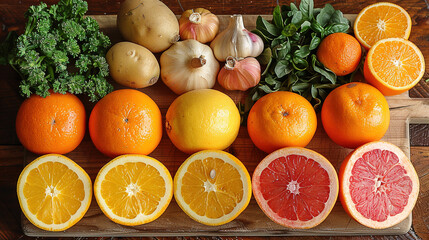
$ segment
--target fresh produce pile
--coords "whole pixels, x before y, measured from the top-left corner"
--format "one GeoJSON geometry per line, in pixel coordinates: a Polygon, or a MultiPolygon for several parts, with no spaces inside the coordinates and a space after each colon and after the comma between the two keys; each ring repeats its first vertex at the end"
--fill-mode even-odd
{"type": "Polygon", "coordinates": [[[85,93],[93,100],[102,97],[91,111],[88,126],[91,140],[100,152],[113,159],[99,171],[94,184],[94,195],[99,207],[108,218],[119,224],[134,226],[154,221],[166,210],[173,196],[180,207],[189,217],[203,224],[215,226],[233,221],[249,204],[252,193],[261,209],[272,221],[286,227],[303,229],[317,226],[329,215],[339,195],[344,210],[362,225],[373,228],[388,228],[400,222],[410,214],[416,202],[419,190],[418,177],[411,163],[399,147],[381,141],[389,127],[390,111],[385,96],[399,94],[413,87],[421,78],[425,70],[424,59],[419,49],[407,39],[410,33],[411,23],[408,13],[396,4],[379,3],[368,6],[359,13],[353,28],[356,38],[348,33],[349,21],[329,4],[321,9],[314,8],[312,0],[303,0],[298,7],[293,4],[275,7],[272,22],[258,16],[254,33],[246,29],[241,15],[232,15],[227,29],[218,33],[219,21],[215,14],[201,8],[185,11],[178,21],[167,6],[157,0],[127,0],[122,3],[118,15],[118,27],[125,41],[116,44],[106,53],[109,41],[99,30],[94,20],[83,16],[87,9],[86,3],[79,0],[62,0],[49,8],[43,4],[31,7],[26,15],[30,18],[25,33],[12,41],[12,55],[7,56],[9,62],[23,74],[21,89],[24,95],[31,95],[20,107],[16,121],[18,138],[27,149],[41,156],[28,165],[21,173],[17,187],[19,202],[26,217],[37,227],[51,231],[62,231],[74,225],[84,216],[92,197],[92,184],[84,170],[71,160],[61,155],[73,151],[82,140],[85,130],[83,104],[72,93],[85,93]],[[181,151],[190,155],[180,166],[173,179],[168,169],[160,162],[148,156],[156,149],[162,138],[163,126],[161,113],[155,101],[142,92],[134,89],[112,90],[104,78],[107,74],[106,56],[112,80],[131,88],[144,88],[156,84],[159,78],[178,96],[170,105],[165,116],[165,130],[172,144],[181,151]],[[237,138],[241,122],[239,109],[227,94],[211,89],[217,82],[227,91],[245,91],[255,103],[250,108],[245,126],[251,140],[257,148],[268,154],[257,166],[251,179],[244,163],[225,151],[237,138]],[[342,147],[354,149],[344,160],[338,174],[328,159],[316,152],[305,148],[312,140],[317,128],[317,110],[320,110],[322,127],[332,141],[342,147]],[[350,82],[362,63],[366,82],[350,82]],[[395,19],[395,31],[389,31],[389,19],[395,19]],[[33,71],[39,71],[38,80],[34,80],[33,71]],[[159,64],[153,53],[161,53],[159,64]],[[45,20],[33,23],[35,17],[45,20]],[[43,33],[45,37],[35,41],[43,33]]]}

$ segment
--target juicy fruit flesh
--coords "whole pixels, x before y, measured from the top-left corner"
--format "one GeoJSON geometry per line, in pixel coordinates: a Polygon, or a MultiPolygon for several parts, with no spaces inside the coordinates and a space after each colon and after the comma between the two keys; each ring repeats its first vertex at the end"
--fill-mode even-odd
{"type": "Polygon", "coordinates": [[[325,208],[325,204],[329,198],[330,192],[330,181],[328,173],[319,163],[312,159],[299,155],[290,155],[274,159],[262,172],[260,178],[260,183],[262,196],[266,199],[269,207],[282,218],[293,220],[308,221],[319,215],[325,208]]]}
{"type": "Polygon", "coordinates": [[[165,194],[166,190],[165,185],[166,183],[159,173],[157,169],[152,166],[139,162],[132,162],[117,166],[109,171],[106,175],[101,185],[101,194],[106,203],[113,213],[119,216],[130,219],[136,218],[139,214],[150,215],[156,210],[161,199],[165,194]]]}
{"type": "Polygon", "coordinates": [[[237,204],[242,201],[244,192],[243,189],[243,183],[241,179],[240,174],[236,168],[220,159],[209,157],[201,160],[196,160],[189,165],[187,171],[182,179],[182,183],[181,192],[184,200],[194,212],[201,216],[205,216],[214,219],[219,218],[232,212],[237,204]]]}
{"type": "Polygon", "coordinates": [[[85,198],[85,194],[83,182],[79,179],[77,174],[63,164],[58,162],[46,162],[31,170],[27,177],[23,191],[30,212],[35,215],[37,219],[47,224],[62,224],[69,220],[78,210],[81,206],[82,202],[85,198]]]}
{"type": "Polygon", "coordinates": [[[385,81],[390,85],[396,87],[401,87],[406,86],[413,82],[418,78],[421,71],[422,70],[421,61],[417,61],[420,57],[412,47],[408,45],[399,43],[396,44],[390,43],[388,44],[380,44],[374,51],[373,55],[377,57],[377,64],[373,62],[372,66],[379,77],[385,81]]]}
{"type": "Polygon", "coordinates": [[[411,180],[403,166],[401,166],[397,155],[389,150],[374,149],[362,155],[356,162],[353,167],[349,181],[350,195],[355,205],[357,211],[367,218],[375,221],[382,222],[386,220],[389,216],[394,216],[402,212],[407,204],[413,185],[411,180]]]}
{"type": "Polygon", "coordinates": [[[371,46],[375,44],[378,40],[393,37],[405,37],[406,31],[405,27],[408,20],[406,15],[399,9],[395,7],[377,6],[367,10],[367,11],[360,19],[357,27],[359,30],[359,34],[364,41],[371,46]]]}

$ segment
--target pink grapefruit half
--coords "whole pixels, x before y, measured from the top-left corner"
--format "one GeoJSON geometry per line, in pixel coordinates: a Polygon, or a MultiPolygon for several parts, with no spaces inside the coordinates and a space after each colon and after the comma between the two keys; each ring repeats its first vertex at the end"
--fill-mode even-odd
{"type": "Polygon", "coordinates": [[[364,145],[351,152],[342,163],[339,174],[340,186],[340,199],[344,209],[348,212],[350,216],[363,225],[371,228],[380,229],[387,228],[397,224],[406,218],[412,211],[417,199],[419,190],[419,180],[416,172],[411,162],[401,149],[394,145],[388,142],[376,141],[364,145]]]}
{"type": "Polygon", "coordinates": [[[272,221],[289,228],[301,229],[312,228],[324,221],[331,211],[337,199],[339,187],[337,174],[331,163],[324,157],[318,153],[308,149],[296,147],[288,147],[273,152],[263,159],[256,168],[253,175],[252,186],[255,199],[262,210],[272,221]]]}

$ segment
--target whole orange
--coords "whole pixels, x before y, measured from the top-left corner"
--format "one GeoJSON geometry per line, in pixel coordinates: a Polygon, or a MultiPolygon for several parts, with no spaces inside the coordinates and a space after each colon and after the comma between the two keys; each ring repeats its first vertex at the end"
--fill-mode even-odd
{"type": "Polygon", "coordinates": [[[325,130],[330,139],[340,146],[351,148],[355,148],[369,142],[380,140],[384,135],[389,127],[390,117],[390,112],[388,104],[383,94],[374,87],[365,83],[353,82],[341,86],[335,89],[328,95],[323,104],[321,114],[322,123],[325,130]]]}
{"type": "Polygon", "coordinates": [[[247,129],[250,137],[254,144],[260,149],[265,152],[270,153],[278,149],[285,147],[305,147],[311,140],[317,128],[317,118],[313,107],[305,98],[295,93],[284,91],[278,91],[266,95],[259,99],[252,107],[249,113],[247,123],[247,129]]]}
{"type": "Polygon", "coordinates": [[[83,138],[85,133],[85,110],[83,104],[76,96],[69,93],[65,94],[56,93],[52,93],[45,98],[35,95],[31,95],[31,97],[23,102],[18,111],[16,119],[16,132],[19,139],[23,146],[30,151],[39,154],[47,154],[49,153],[64,154],[71,152],[79,145],[83,138]]]}
{"type": "Polygon", "coordinates": [[[110,93],[101,99],[94,107],[91,113],[89,121],[89,128],[90,136],[96,148],[104,154],[110,157],[114,157],[124,154],[150,154],[158,145],[162,136],[162,122],[160,110],[155,102],[147,95],[137,90],[129,89],[122,89],[110,93]]]}
{"type": "Polygon", "coordinates": [[[352,36],[348,34],[344,33],[334,33],[329,35],[323,39],[319,46],[316,54],[317,58],[322,64],[333,72],[338,76],[344,76],[349,74],[353,72],[358,66],[361,58],[362,52],[361,47],[358,41],[352,36]]]}

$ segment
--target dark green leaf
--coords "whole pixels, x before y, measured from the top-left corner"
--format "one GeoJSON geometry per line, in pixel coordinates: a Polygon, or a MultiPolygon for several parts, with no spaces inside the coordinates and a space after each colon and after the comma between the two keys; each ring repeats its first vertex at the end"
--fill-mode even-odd
{"type": "Polygon", "coordinates": [[[273,86],[274,86],[276,82],[275,81],[274,77],[272,75],[268,75],[265,79],[265,81],[268,85],[273,86]]]}
{"type": "Polygon", "coordinates": [[[339,23],[349,25],[350,23],[348,19],[344,17],[342,12],[339,10],[335,10],[335,11],[331,17],[329,21],[329,24],[337,24],[339,23]]]}
{"type": "Polygon", "coordinates": [[[310,29],[311,25],[312,24],[308,21],[304,21],[301,25],[301,28],[300,32],[303,33],[310,29]]]}
{"type": "Polygon", "coordinates": [[[315,34],[312,38],[312,39],[309,46],[309,50],[313,50],[317,49],[317,48],[319,45],[321,41],[321,39],[316,35],[315,34]]]}
{"type": "Polygon", "coordinates": [[[312,66],[315,71],[319,73],[327,79],[333,84],[337,83],[336,82],[336,75],[331,71],[323,67],[319,67],[318,68],[317,63],[321,64],[317,61],[317,59],[316,55],[312,55],[312,66]]]}
{"type": "Polygon", "coordinates": [[[314,4],[313,0],[301,0],[301,2],[299,6],[299,8],[302,13],[304,17],[305,18],[311,20],[313,18],[313,14],[314,4]]]}
{"type": "Polygon", "coordinates": [[[345,33],[349,29],[349,25],[345,24],[337,24],[333,25],[329,25],[329,26],[325,28],[324,35],[326,36],[333,33],[343,32],[345,33]]]}
{"type": "Polygon", "coordinates": [[[273,15],[273,21],[276,27],[280,29],[283,29],[284,27],[283,19],[282,17],[281,10],[279,5],[278,5],[274,8],[273,15]]]}
{"type": "Polygon", "coordinates": [[[311,87],[311,84],[307,83],[297,83],[292,86],[291,90],[295,92],[299,92],[301,93],[305,91],[310,87],[311,87]]]}
{"type": "Polygon", "coordinates": [[[258,16],[257,19],[256,25],[258,30],[260,30],[265,36],[270,37],[276,37],[279,35],[280,35],[281,30],[280,30],[273,24],[264,19],[260,16],[258,16]]]}
{"type": "Polygon", "coordinates": [[[318,96],[318,91],[314,86],[313,84],[311,87],[311,94],[313,98],[317,98],[318,96]]]}
{"type": "Polygon", "coordinates": [[[292,36],[296,33],[298,29],[296,25],[292,23],[289,24],[283,29],[281,33],[283,34],[281,35],[288,37],[292,36]]]}
{"type": "Polygon", "coordinates": [[[290,73],[292,69],[289,66],[289,62],[285,60],[280,60],[282,61],[277,62],[276,67],[275,65],[274,71],[277,77],[280,78],[284,77],[285,76],[290,73]]]}
{"type": "Polygon", "coordinates": [[[259,88],[259,89],[266,93],[268,93],[275,92],[275,91],[271,89],[266,85],[261,85],[257,87],[259,88]]]}
{"type": "Polygon", "coordinates": [[[325,30],[324,29],[317,21],[313,20],[311,23],[311,29],[317,33],[321,33],[325,30]]]}
{"type": "Polygon", "coordinates": [[[306,58],[310,53],[309,45],[303,45],[305,46],[300,46],[299,49],[294,52],[294,56],[300,58],[306,58]]]}
{"type": "Polygon", "coordinates": [[[268,43],[274,39],[269,37],[268,37],[258,29],[253,29],[255,30],[250,31],[258,35],[262,39],[264,43],[268,43]]]}
{"type": "Polygon", "coordinates": [[[303,71],[307,69],[308,65],[308,62],[304,59],[297,57],[293,57],[292,64],[295,69],[299,71],[303,71]]]}
{"type": "Polygon", "coordinates": [[[334,13],[335,13],[335,9],[330,4],[326,4],[325,6],[320,12],[317,16],[316,19],[319,24],[323,27],[327,25],[331,19],[334,13]]]}
{"type": "Polygon", "coordinates": [[[257,59],[261,65],[267,65],[271,59],[272,55],[271,48],[265,48],[263,52],[257,57],[257,59]]]}
{"type": "Polygon", "coordinates": [[[302,12],[299,11],[295,13],[292,18],[291,23],[297,26],[301,25],[303,21],[303,17],[302,12]]]}
{"type": "Polygon", "coordinates": [[[298,9],[294,3],[291,3],[290,6],[291,11],[298,11],[298,9]]]}

